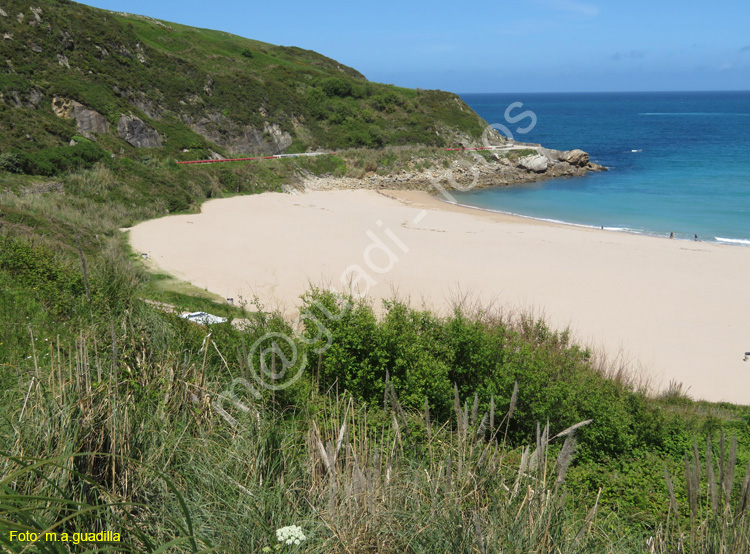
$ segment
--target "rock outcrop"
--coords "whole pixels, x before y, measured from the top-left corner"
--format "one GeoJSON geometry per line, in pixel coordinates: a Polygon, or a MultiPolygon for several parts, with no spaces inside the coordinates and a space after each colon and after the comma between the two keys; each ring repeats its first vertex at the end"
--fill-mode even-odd
{"type": "Polygon", "coordinates": [[[539,154],[527,156],[530,166],[540,168],[546,164],[546,169],[540,172],[522,166],[510,158],[501,156],[499,151],[492,157],[494,161],[488,161],[480,156],[475,156],[473,162],[467,159],[454,161],[450,168],[444,168],[429,158],[411,159],[415,171],[403,170],[395,174],[380,175],[370,173],[361,178],[305,175],[301,179],[300,186],[307,190],[374,189],[393,189],[435,191],[440,190],[436,185],[449,190],[466,190],[531,183],[555,178],[581,176],[593,171],[606,171],[604,167],[589,162],[584,168],[556,159],[569,153],[559,152],[548,157],[543,148],[538,148],[539,154]],[[416,168],[431,165],[430,169],[417,171],[416,168]]]}
{"type": "Polygon", "coordinates": [[[590,162],[590,158],[589,154],[579,149],[575,149],[564,153],[563,154],[562,160],[567,162],[574,166],[579,167],[586,167],[590,162]]]}
{"type": "Polygon", "coordinates": [[[526,169],[535,173],[542,173],[546,171],[548,167],[548,158],[540,154],[532,154],[519,159],[518,163],[519,167],[526,169]]]}
{"type": "Polygon", "coordinates": [[[131,145],[138,148],[157,148],[162,146],[162,141],[161,137],[157,131],[150,127],[140,119],[134,116],[122,114],[119,119],[117,129],[119,136],[131,145]]]}
{"type": "Polygon", "coordinates": [[[262,130],[249,125],[244,126],[236,123],[222,114],[218,113],[210,113],[206,116],[194,122],[190,117],[183,117],[183,121],[190,125],[191,129],[213,143],[228,149],[233,154],[264,154],[273,155],[283,153],[291,144],[293,139],[289,133],[282,130],[278,124],[265,122],[262,130]]]}
{"type": "Polygon", "coordinates": [[[59,117],[75,120],[78,131],[87,138],[94,139],[96,134],[103,134],[109,132],[109,123],[104,116],[98,112],[83,105],[76,101],[55,96],[52,101],[52,111],[59,117]]]}

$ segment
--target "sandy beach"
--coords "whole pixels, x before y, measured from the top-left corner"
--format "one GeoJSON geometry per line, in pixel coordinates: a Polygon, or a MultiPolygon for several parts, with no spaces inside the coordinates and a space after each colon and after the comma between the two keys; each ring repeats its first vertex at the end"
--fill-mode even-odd
{"type": "Polygon", "coordinates": [[[413,304],[445,311],[462,295],[512,311],[526,310],[545,317],[554,328],[570,327],[576,340],[640,370],[659,388],[673,380],[682,382],[692,398],[750,404],[750,361],[742,362],[744,352],[750,351],[750,249],[738,247],[648,237],[548,223],[450,205],[422,192],[360,190],[280,194],[274,193],[210,201],[203,205],[201,214],[172,216],[142,223],[130,230],[130,240],[135,252],[145,252],[156,267],[226,298],[251,300],[256,294],[266,307],[278,307],[292,315],[309,283],[331,286],[339,290],[352,281],[375,302],[395,294],[413,304]]]}

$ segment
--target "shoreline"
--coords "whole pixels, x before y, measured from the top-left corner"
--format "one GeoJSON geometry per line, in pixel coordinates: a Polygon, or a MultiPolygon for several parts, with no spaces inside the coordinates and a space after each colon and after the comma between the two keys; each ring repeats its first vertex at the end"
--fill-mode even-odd
{"type": "Polygon", "coordinates": [[[652,238],[682,241],[691,243],[696,242],[723,246],[727,246],[745,248],[750,247],[750,240],[744,239],[736,239],[720,237],[714,237],[715,240],[705,240],[703,239],[693,240],[689,238],[671,237],[645,231],[641,232],[632,229],[620,227],[594,226],[596,225],[577,223],[554,219],[544,218],[492,209],[438,198],[438,192],[432,195],[439,201],[446,204],[473,210],[505,215],[531,221],[584,229],[588,229],[602,231],[624,233],[630,235],[652,238]]]}
{"type": "Polygon", "coordinates": [[[267,307],[279,306],[284,313],[291,314],[309,284],[334,284],[340,291],[343,271],[355,265],[366,269],[367,255],[379,271],[369,271],[368,298],[375,303],[395,295],[440,314],[462,299],[514,313],[531,313],[546,320],[552,329],[570,329],[577,344],[607,353],[609,360],[641,371],[656,387],[665,388],[671,381],[682,382],[692,398],[750,404],[750,365],[741,360],[750,347],[748,317],[744,308],[750,304],[750,293],[742,276],[750,273],[750,259],[744,250],[717,243],[695,242],[569,225],[452,204],[424,191],[390,190],[347,190],[291,194],[269,193],[208,201],[202,213],[167,217],[138,224],[129,233],[134,250],[146,253],[161,270],[225,297],[250,298],[257,294],[267,307]]]}

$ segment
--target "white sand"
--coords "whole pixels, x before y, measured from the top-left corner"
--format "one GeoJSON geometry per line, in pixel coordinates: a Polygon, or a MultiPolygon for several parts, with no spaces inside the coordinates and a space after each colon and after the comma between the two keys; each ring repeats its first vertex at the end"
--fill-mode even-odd
{"type": "Polygon", "coordinates": [[[301,195],[267,194],[206,202],[200,215],[172,216],[139,224],[129,232],[134,250],[147,253],[158,268],[225,297],[252,299],[256,294],[266,307],[281,307],[291,314],[309,283],[328,284],[342,291],[341,276],[356,277],[374,299],[392,296],[394,290],[414,303],[444,310],[463,292],[510,310],[534,310],[557,328],[570,326],[577,340],[640,367],[657,386],[665,386],[672,380],[681,381],[694,398],[750,404],[750,362],[741,361],[745,351],[750,351],[750,249],[745,248],[647,237],[545,223],[448,205],[422,192],[329,191],[301,195]],[[390,253],[373,246],[379,240],[390,253]]]}

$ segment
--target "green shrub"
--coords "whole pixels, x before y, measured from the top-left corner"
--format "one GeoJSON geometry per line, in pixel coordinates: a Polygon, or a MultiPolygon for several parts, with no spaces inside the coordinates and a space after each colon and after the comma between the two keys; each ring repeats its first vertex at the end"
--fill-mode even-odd
{"type": "Polygon", "coordinates": [[[95,163],[107,159],[108,153],[95,143],[87,140],[71,146],[52,147],[30,153],[19,151],[9,154],[7,165],[14,168],[14,172],[18,172],[33,175],[54,176],[69,172],[92,167],[95,163]]]}
{"type": "Polygon", "coordinates": [[[351,82],[345,80],[337,77],[334,77],[323,80],[320,85],[322,89],[328,97],[346,97],[351,96],[353,91],[351,82]]]}

